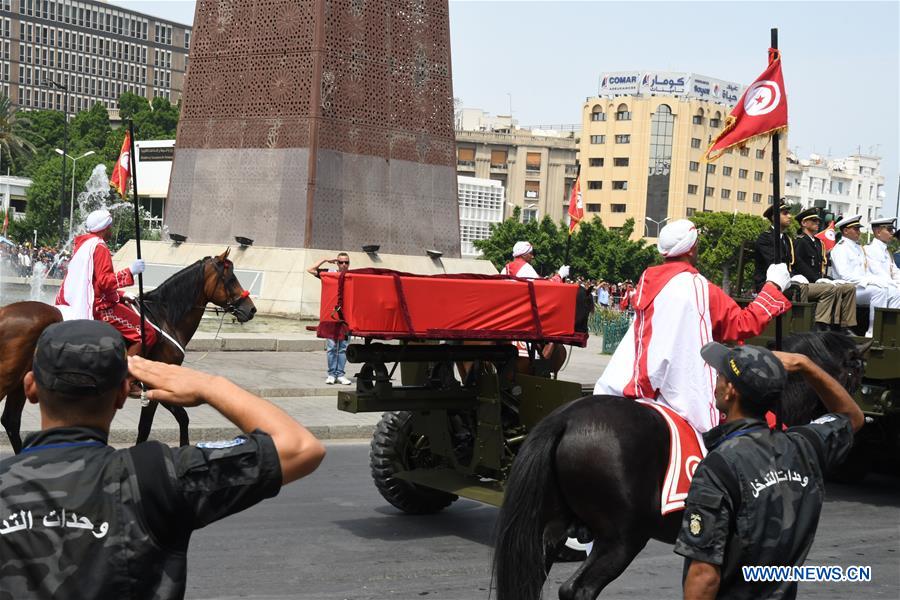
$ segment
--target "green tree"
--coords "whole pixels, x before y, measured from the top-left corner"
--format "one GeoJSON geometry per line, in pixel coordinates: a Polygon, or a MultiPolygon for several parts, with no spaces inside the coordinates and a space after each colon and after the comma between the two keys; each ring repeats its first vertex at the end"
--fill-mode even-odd
{"type": "Polygon", "coordinates": [[[90,109],[79,112],[69,123],[69,140],[68,153],[74,157],[91,150],[96,152],[104,147],[112,132],[107,111],[103,104],[95,103],[90,109]]]}
{"type": "Polygon", "coordinates": [[[475,242],[475,246],[483,252],[484,257],[500,269],[511,260],[511,250],[516,241],[528,240],[536,250],[533,264],[538,273],[546,276],[551,274],[566,261],[566,245],[569,244],[568,261],[572,267],[572,275],[613,281],[636,280],[644,270],[659,259],[655,249],[647,246],[643,240],[634,241],[629,238],[633,232],[634,220],[628,220],[623,228],[618,230],[606,229],[599,218],[582,222],[569,240],[566,225],[554,223],[549,217],[524,224],[519,221],[520,209],[516,208],[512,216],[501,223],[491,226],[491,234],[489,238],[475,242]]]}
{"type": "MultiPolygon", "coordinates": [[[[695,213],[690,219],[697,226],[699,234],[699,260],[698,268],[708,279],[721,286],[728,292],[731,278],[736,274],[741,246],[746,242],[750,248],[759,235],[770,227],[769,221],[759,216],[740,213],[717,212],[695,213]]],[[[745,260],[743,281],[752,285],[753,262],[745,260]]]]}
{"type": "Polygon", "coordinates": [[[29,125],[29,119],[18,112],[6,94],[0,94],[0,157],[4,158],[7,166],[11,165],[14,160],[20,160],[35,153],[36,149],[34,145],[28,138],[26,133],[29,125]]]}
{"type": "Polygon", "coordinates": [[[118,105],[120,113],[120,118],[124,120],[131,119],[138,113],[150,110],[150,103],[145,97],[129,92],[125,92],[119,96],[118,105]]]}

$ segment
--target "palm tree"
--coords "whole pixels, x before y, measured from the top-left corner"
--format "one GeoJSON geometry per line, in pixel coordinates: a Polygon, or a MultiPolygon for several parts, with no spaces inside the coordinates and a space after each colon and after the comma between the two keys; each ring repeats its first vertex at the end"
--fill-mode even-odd
{"type": "Polygon", "coordinates": [[[10,158],[36,153],[36,147],[22,135],[25,129],[30,125],[30,121],[27,117],[19,115],[18,111],[6,94],[0,93],[0,150],[4,151],[10,158]]]}

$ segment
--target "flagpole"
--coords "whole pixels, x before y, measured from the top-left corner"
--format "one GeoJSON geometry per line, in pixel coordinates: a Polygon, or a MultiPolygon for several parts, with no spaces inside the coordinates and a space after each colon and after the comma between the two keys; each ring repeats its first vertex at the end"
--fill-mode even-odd
{"type": "MultiPolygon", "coordinates": [[[[142,257],[141,248],[140,210],[139,206],[136,165],[135,144],[133,120],[129,120],[128,126],[129,142],[130,172],[132,185],[135,222],[136,246],[136,257],[139,261],[142,257]]],[[[138,303],[140,319],[140,327],[141,349],[142,354],[146,351],[144,313],[143,294],[143,280],[142,273],[138,273],[138,303]]]]}
{"type": "MultiPolygon", "coordinates": [[[[772,143],[772,180],[773,184],[772,203],[774,234],[774,264],[782,263],[781,227],[779,206],[780,202],[780,136],[779,132],[774,132],[771,137],[772,143]]],[[[782,347],[782,319],[780,315],[776,317],[775,328],[775,349],[780,351],[782,347]]],[[[778,51],[778,28],[771,28],[771,49],[778,51]]]]}

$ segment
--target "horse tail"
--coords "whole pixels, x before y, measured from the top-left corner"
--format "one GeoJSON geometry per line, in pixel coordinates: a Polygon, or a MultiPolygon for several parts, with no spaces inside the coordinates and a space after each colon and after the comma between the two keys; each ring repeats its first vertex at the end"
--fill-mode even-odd
{"type": "Polygon", "coordinates": [[[568,425],[564,411],[558,411],[540,422],[528,435],[516,457],[505,486],[504,499],[496,526],[496,539],[493,560],[493,574],[496,584],[497,600],[539,600],[547,574],[547,562],[545,558],[544,533],[549,508],[554,505],[562,506],[563,502],[556,480],[555,458],[557,446],[568,425]]]}

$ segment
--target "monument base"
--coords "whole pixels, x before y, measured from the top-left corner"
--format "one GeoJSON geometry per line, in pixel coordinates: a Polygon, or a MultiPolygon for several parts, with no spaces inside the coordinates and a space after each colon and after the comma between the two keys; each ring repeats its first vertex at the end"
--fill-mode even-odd
{"type": "MultiPolygon", "coordinates": [[[[307,273],[307,269],[323,258],[334,258],[339,250],[281,248],[258,246],[242,247],[232,243],[230,257],[234,261],[236,275],[244,288],[249,290],[258,311],[262,314],[318,320],[321,288],[319,279],[307,273]]],[[[419,256],[356,252],[348,252],[351,260],[351,268],[383,268],[418,274],[464,273],[497,274],[496,268],[488,260],[452,258],[431,258],[425,255],[419,256]]],[[[152,289],[177,271],[204,257],[221,254],[229,246],[213,244],[141,241],[142,256],[147,264],[144,280],[145,290],[152,289]]],[[[132,239],[112,257],[116,270],[129,266],[136,256],[136,246],[132,239]]],[[[136,294],[136,285],[127,291],[136,294]]]]}

